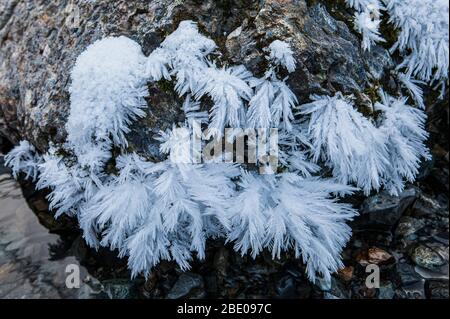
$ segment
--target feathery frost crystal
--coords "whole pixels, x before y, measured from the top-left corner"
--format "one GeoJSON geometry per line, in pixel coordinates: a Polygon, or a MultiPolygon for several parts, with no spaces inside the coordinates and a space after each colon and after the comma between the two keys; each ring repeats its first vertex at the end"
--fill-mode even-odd
{"type": "Polygon", "coordinates": [[[313,102],[300,106],[302,115],[308,115],[306,134],[311,141],[314,162],[321,160],[328,166],[332,168],[334,177],[344,184],[353,183],[364,191],[367,196],[373,190],[379,190],[381,186],[385,186],[391,194],[396,195],[404,189],[404,179],[410,182],[414,181],[421,159],[431,159],[427,149],[424,143],[428,136],[424,128],[426,116],[423,111],[407,105],[405,98],[396,99],[380,91],[382,103],[376,103],[375,107],[383,112],[381,122],[378,126],[355,110],[352,102],[338,93],[334,97],[322,96],[312,96],[313,102]]]}
{"type": "Polygon", "coordinates": [[[430,160],[431,156],[428,150],[424,143],[428,137],[428,133],[424,130],[426,115],[422,110],[414,108],[406,104],[406,98],[395,98],[383,92],[379,92],[383,101],[375,104],[376,109],[383,111],[381,125],[379,129],[384,136],[387,149],[389,164],[384,174],[385,176],[383,182],[386,189],[393,195],[398,195],[404,188],[405,181],[413,182],[417,174],[422,158],[430,160]]]}
{"type": "Polygon", "coordinates": [[[25,178],[31,178],[34,182],[38,175],[38,166],[41,161],[41,157],[36,153],[35,147],[25,140],[21,140],[19,145],[13,148],[5,157],[5,165],[11,167],[13,177],[17,178],[19,173],[22,172],[26,174],[25,178]]]}
{"type": "Polygon", "coordinates": [[[389,21],[393,23],[396,27],[400,29],[400,33],[397,41],[391,50],[398,50],[405,55],[404,61],[397,68],[406,68],[407,74],[411,75],[420,80],[427,81],[438,81],[442,82],[448,80],[449,57],[449,0],[385,0],[387,9],[390,16],[389,21]]]}
{"type": "Polygon", "coordinates": [[[354,18],[354,27],[363,37],[361,45],[364,50],[370,51],[371,46],[377,43],[386,41],[381,35],[379,29],[381,15],[380,11],[384,8],[380,0],[346,0],[347,5],[352,8],[356,10],[354,18]]]}
{"type": "Polygon", "coordinates": [[[334,97],[322,96],[312,96],[313,102],[301,106],[301,114],[309,115],[307,133],[313,145],[313,159],[315,163],[320,160],[333,169],[333,175],[343,184],[354,183],[368,195],[372,189],[378,190],[381,185],[381,177],[387,164],[387,151],[383,142],[383,138],[372,122],[368,120],[355,110],[351,101],[345,98],[338,92],[334,97]]]}

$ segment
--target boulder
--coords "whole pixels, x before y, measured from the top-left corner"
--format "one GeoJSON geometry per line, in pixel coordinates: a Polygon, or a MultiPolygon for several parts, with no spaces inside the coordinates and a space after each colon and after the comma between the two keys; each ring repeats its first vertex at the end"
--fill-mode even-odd
{"type": "MultiPolygon", "coordinates": [[[[107,36],[125,35],[137,41],[147,55],[183,20],[190,19],[198,22],[201,31],[216,41],[223,56],[230,64],[243,63],[256,74],[263,74],[265,65],[263,48],[274,39],[288,39],[292,44],[298,68],[290,77],[289,83],[300,102],[306,102],[311,93],[331,94],[337,90],[347,94],[354,94],[362,99],[367,98],[362,93],[369,85],[369,80],[374,74],[379,77],[391,63],[386,50],[379,46],[369,54],[361,52],[359,39],[344,22],[332,17],[321,3],[302,0],[268,0],[264,1],[248,0],[231,1],[197,0],[178,1],[172,0],[98,1],[72,0],[60,2],[11,0],[0,4],[0,128],[0,134],[15,144],[21,139],[28,139],[41,151],[46,151],[49,142],[63,142],[65,138],[65,124],[70,108],[69,94],[70,72],[78,55],[91,43],[107,36]]],[[[149,107],[147,117],[134,124],[128,138],[132,147],[139,151],[155,155],[152,136],[161,129],[165,129],[180,120],[180,101],[163,86],[150,86],[149,107]]]]}

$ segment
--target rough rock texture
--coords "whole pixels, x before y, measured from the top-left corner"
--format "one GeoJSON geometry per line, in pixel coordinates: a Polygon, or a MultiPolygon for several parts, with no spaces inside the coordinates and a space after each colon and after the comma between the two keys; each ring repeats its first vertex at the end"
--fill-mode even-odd
{"type": "MultiPolygon", "coordinates": [[[[368,98],[363,93],[371,73],[381,76],[385,67],[391,63],[385,50],[378,46],[371,55],[362,54],[357,36],[351,32],[344,22],[335,20],[322,5],[299,0],[276,0],[256,1],[252,0],[190,1],[87,1],[81,0],[57,1],[29,1],[3,0],[0,4],[0,123],[0,133],[14,143],[26,137],[42,151],[46,149],[49,141],[62,142],[65,135],[64,124],[68,115],[70,78],[69,73],[77,56],[93,41],[111,35],[125,35],[134,39],[141,45],[145,54],[149,54],[162,40],[166,35],[175,29],[181,20],[190,19],[198,22],[201,30],[216,41],[225,59],[232,63],[243,63],[256,74],[262,74],[265,65],[263,47],[275,39],[291,39],[298,65],[296,72],[290,76],[290,84],[300,101],[305,102],[311,93],[329,93],[340,90],[345,93],[353,93],[362,100],[368,98]]],[[[150,87],[149,109],[148,116],[134,126],[139,128],[146,124],[148,130],[137,129],[129,136],[133,146],[140,150],[150,144],[152,132],[164,129],[180,119],[178,102],[162,85],[150,87]]]]}

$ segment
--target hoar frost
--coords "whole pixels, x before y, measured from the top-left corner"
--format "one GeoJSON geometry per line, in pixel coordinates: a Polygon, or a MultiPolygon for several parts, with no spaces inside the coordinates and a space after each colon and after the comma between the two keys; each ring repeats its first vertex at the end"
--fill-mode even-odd
{"type": "MultiPolygon", "coordinates": [[[[347,224],[358,213],[349,205],[337,200],[360,189],[367,195],[384,187],[392,194],[400,193],[406,181],[412,182],[417,174],[420,160],[430,156],[424,144],[427,134],[424,129],[425,116],[422,110],[409,106],[404,97],[392,97],[381,91],[381,101],[374,106],[381,114],[378,121],[368,119],[357,111],[351,98],[338,93],[334,96],[311,96],[312,102],[299,106],[296,97],[280,74],[295,72],[294,52],[287,41],[275,40],[265,49],[268,66],[261,78],[256,77],[242,65],[223,65],[212,57],[217,49],[215,42],[199,33],[196,23],[183,20],[177,29],[171,34],[147,57],[143,55],[139,44],[125,37],[110,37],[97,41],[80,54],[71,73],[71,105],[67,126],[68,140],[62,145],[51,145],[46,154],[40,155],[27,141],[23,141],[6,156],[6,163],[12,167],[14,176],[21,172],[38,181],[37,188],[51,188],[48,199],[57,216],[64,213],[77,217],[86,242],[93,247],[105,246],[118,250],[121,256],[127,256],[133,276],[140,274],[149,275],[153,267],[162,260],[174,260],[183,270],[189,268],[192,257],[205,258],[206,239],[221,237],[233,244],[236,251],[256,257],[263,249],[271,250],[273,258],[280,258],[282,251],[291,250],[305,263],[308,277],[314,282],[318,276],[329,282],[331,274],[343,266],[340,255],[351,234],[351,230],[347,224]],[[277,128],[279,132],[279,167],[270,175],[260,175],[243,165],[211,162],[193,164],[190,151],[195,120],[208,127],[208,138],[221,139],[225,127],[242,128],[277,128]],[[175,123],[172,129],[159,133],[160,151],[168,159],[157,163],[149,161],[142,155],[127,151],[127,134],[133,121],[146,114],[147,82],[173,81],[176,93],[185,101],[181,107],[186,117],[185,123],[175,123]],[[114,158],[115,174],[105,171],[106,162],[112,160],[112,147],[121,153],[114,158]],[[333,178],[325,178],[320,176],[324,164],[332,169],[333,178]],[[207,112],[202,111],[206,96],[213,103],[207,112]]],[[[366,34],[363,44],[366,48],[379,40],[378,25],[379,11],[382,7],[379,1],[348,0],[349,5],[367,16],[361,15],[360,30],[366,34]]],[[[421,96],[420,88],[408,77],[403,82],[406,87],[421,96]]],[[[442,78],[445,65],[440,56],[437,63],[443,63],[434,77],[442,78]]],[[[412,43],[407,48],[416,49],[412,43]]]]}
{"type": "Polygon", "coordinates": [[[400,81],[414,99],[418,107],[424,107],[420,85],[428,84],[434,84],[441,87],[442,95],[448,82],[449,54],[449,0],[346,0],[347,5],[355,10],[355,16],[354,20],[355,28],[362,36],[362,49],[368,50],[377,43],[386,42],[380,33],[381,15],[387,13],[389,23],[399,31],[398,39],[390,49],[391,53],[398,51],[404,59],[397,67],[400,81]]]}

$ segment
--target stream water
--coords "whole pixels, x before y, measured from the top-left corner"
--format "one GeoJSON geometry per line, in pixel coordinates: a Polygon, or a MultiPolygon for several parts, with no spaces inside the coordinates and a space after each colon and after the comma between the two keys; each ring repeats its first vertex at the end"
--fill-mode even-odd
{"type": "Polygon", "coordinates": [[[23,195],[20,186],[11,176],[8,170],[4,168],[2,156],[0,154],[0,298],[91,298],[95,296],[98,282],[88,274],[86,268],[80,265],[75,256],[66,256],[59,258],[53,250],[61,245],[62,238],[58,235],[49,233],[48,229],[40,224],[37,217],[29,207],[23,195]]]}

